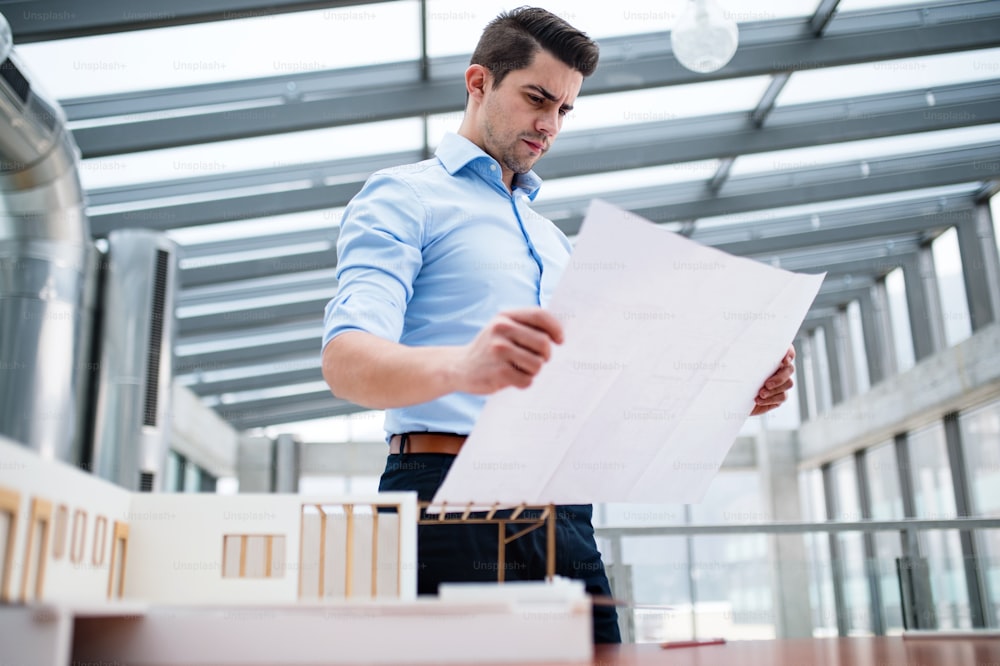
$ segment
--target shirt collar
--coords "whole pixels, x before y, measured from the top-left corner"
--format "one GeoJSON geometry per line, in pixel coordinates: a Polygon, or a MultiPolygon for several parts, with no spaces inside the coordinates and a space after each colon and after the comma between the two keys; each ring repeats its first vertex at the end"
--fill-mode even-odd
{"type": "MultiPolygon", "coordinates": [[[[435,154],[449,174],[453,175],[468,166],[485,178],[494,180],[502,185],[499,166],[495,159],[490,156],[472,142],[458,134],[449,132],[444,136],[436,150],[435,154]],[[487,167],[483,169],[475,168],[477,164],[481,166],[492,164],[497,167],[495,174],[490,174],[487,167]]],[[[515,174],[514,183],[514,191],[526,194],[530,200],[534,200],[540,188],[542,181],[533,170],[523,174],[515,174]]]]}

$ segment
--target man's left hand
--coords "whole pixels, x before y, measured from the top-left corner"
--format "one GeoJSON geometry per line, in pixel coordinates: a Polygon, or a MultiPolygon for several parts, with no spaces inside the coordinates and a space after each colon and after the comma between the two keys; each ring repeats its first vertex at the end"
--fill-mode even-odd
{"type": "Polygon", "coordinates": [[[752,416],[761,415],[774,409],[779,406],[786,400],[788,391],[792,388],[793,384],[791,377],[794,372],[794,365],[795,351],[794,346],[790,346],[778,368],[764,383],[755,397],[755,404],[750,414],[752,416]]]}

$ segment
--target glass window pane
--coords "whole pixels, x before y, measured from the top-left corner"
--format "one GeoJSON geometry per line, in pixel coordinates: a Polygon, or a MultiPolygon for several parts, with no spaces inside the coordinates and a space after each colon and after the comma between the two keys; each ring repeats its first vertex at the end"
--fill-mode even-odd
{"type": "MultiPolygon", "coordinates": [[[[692,539],[693,556],[692,567],[695,589],[695,619],[697,636],[703,638],[718,636],[733,640],[775,638],[775,623],[772,605],[771,576],[767,536],[761,535],[728,535],[697,537],[692,539]]],[[[692,524],[722,523],[737,524],[774,521],[775,517],[762,506],[759,471],[755,470],[725,470],[715,476],[701,503],[689,505],[692,524]]]]}
{"type": "Polygon", "coordinates": [[[885,279],[886,289],[892,333],[892,346],[896,353],[897,365],[900,372],[907,370],[915,365],[915,358],[908,309],[905,292],[905,283],[902,269],[897,268],[890,272],[885,279]]]}
{"type": "MultiPolygon", "coordinates": [[[[804,534],[805,557],[809,565],[811,612],[813,632],[814,637],[837,636],[836,610],[833,589],[828,536],[824,533],[804,534]]],[[[803,509],[803,521],[823,522],[827,519],[822,474],[819,469],[810,469],[800,473],[799,480],[800,498],[803,509]]]]}
{"type": "Polygon", "coordinates": [[[761,535],[735,535],[701,536],[692,538],[693,558],[692,576],[694,580],[696,602],[695,607],[696,634],[699,638],[722,637],[731,640],[773,639],[775,635],[775,621],[772,603],[772,589],[771,566],[768,556],[768,537],[761,535]]]}
{"type": "MultiPolygon", "coordinates": [[[[921,554],[928,562],[932,592],[939,627],[944,629],[972,627],[963,558],[958,531],[921,531],[919,538],[921,554]]],[[[910,433],[908,438],[917,518],[938,519],[956,517],[956,509],[953,484],[947,452],[944,429],[940,422],[910,433]]]]}
{"type": "Polygon", "coordinates": [[[149,89],[153,83],[157,87],[186,86],[415,59],[419,57],[419,3],[414,0],[390,2],[254,17],[18,45],[18,54],[40,78],[47,90],[60,99],[149,89]]]}
{"type": "MultiPolygon", "coordinates": [[[[1000,48],[875,62],[795,72],[778,98],[778,106],[871,95],[908,90],[923,90],[929,87],[993,79],[1000,70],[1000,48]]],[[[929,98],[927,107],[932,108],[933,98],[929,98]]]]}
{"type": "MultiPolygon", "coordinates": [[[[871,602],[862,532],[840,533],[833,536],[838,540],[842,562],[843,591],[848,635],[870,635],[872,631],[871,602]]],[[[834,483],[836,504],[833,516],[838,521],[857,521],[862,518],[860,506],[854,457],[836,462],[831,467],[831,477],[834,483]]]]}
{"type": "MultiPolygon", "coordinates": [[[[83,160],[80,167],[81,184],[88,190],[149,182],[166,181],[192,177],[201,177],[259,169],[279,168],[314,162],[320,162],[372,154],[372,146],[382,146],[384,150],[416,150],[422,146],[422,122],[418,119],[402,119],[390,121],[329,128],[202,144],[83,160]]],[[[314,185],[310,180],[303,183],[281,183],[281,189],[292,189],[314,185]]],[[[89,213],[117,210],[108,206],[87,208],[89,213]]],[[[219,199],[225,195],[216,191],[208,198],[219,199]]],[[[173,203],[184,202],[179,196],[173,203]]],[[[256,188],[254,193],[261,193],[261,188],[256,188]]]]}
{"type": "MultiPolygon", "coordinates": [[[[894,442],[890,441],[870,448],[865,454],[865,464],[868,477],[872,520],[902,519],[904,515],[899,480],[899,467],[896,459],[894,442]]],[[[875,532],[874,538],[876,565],[882,608],[882,615],[887,634],[899,634],[904,629],[896,561],[902,554],[900,535],[896,532],[875,532]]]]}
{"type": "Polygon", "coordinates": [[[830,164],[860,160],[874,160],[905,154],[937,150],[957,149],[967,145],[1000,140],[1000,125],[977,126],[846,142],[741,156],[734,164],[730,173],[732,177],[753,173],[767,173],[784,170],[797,171],[830,164]]]}
{"type": "Polygon", "coordinates": [[[589,96],[578,99],[574,109],[566,118],[562,131],[568,133],[579,130],[654,122],[736,111],[752,111],[769,85],[770,77],[761,76],[719,81],[707,82],[589,96]]]}
{"type": "Polygon", "coordinates": [[[973,515],[980,516],[1000,516],[1000,446],[997,445],[1000,440],[1000,401],[994,401],[984,406],[960,414],[959,421],[971,494],[973,515]]]}
{"type": "MultiPolygon", "coordinates": [[[[631,575],[632,598],[637,605],[669,605],[670,609],[640,608],[634,609],[636,643],[655,643],[663,640],[693,639],[689,571],[686,537],[628,537],[622,539],[622,558],[631,575]]],[[[614,564],[610,575],[614,575],[614,564]]]]}
{"type": "MultiPolygon", "coordinates": [[[[546,9],[558,15],[597,40],[608,37],[640,33],[663,32],[669,30],[682,13],[686,0],[628,0],[612,3],[584,3],[577,0],[548,0],[544,5],[546,9]]],[[[510,9],[516,5],[495,0],[471,2],[464,0],[428,0],[428,51],[431,56],[471,53],[485,25],[501,11],[510,9]]],[[[765,4],[748,5],[744,0],[718,0],[723,12],[739,23],[807,15],[813,10],[812,3],[799,0],[771,0],[765,4]]]]}
{"type": "Polygon", "coordinates": [[[955,228],[950,228],[932,242],[932,251],[938,287],[946,341],[947,346],[951,346],[971,336],[971,323],[959,249],[957,232],[955,228]]]}
{"type": "Polygon", "coordinates": [[[879,8],[888,8],[900,5],[913,5],[915,0],[841,0],[838,6],[838,12],[843,12],[879,8]]]}
{"type": "MultiPolygon", "coordinates": [[[[966,462],[966,473],[969,480],[973,515],[987,517],[1000,517],[1000,416],[1000,401],[995,401],[976,409],[959,415],[959,421],[966,462]]],[[[989,601],[993,607],[993,618],[1000,617],[1000,530],[978,530],[977,537],[977,554],[980,559],[980,569],[984,571],[989,601]]]]}
{"type": "Polygon", "coordinates": [[[546,180],[539,191],[535,204],[541,204],[570,197],[598,196],[602,194],[612,194],[618,190],[708,179],[717,171],[718,159],[693,162],[580,176],[546,180]]]}

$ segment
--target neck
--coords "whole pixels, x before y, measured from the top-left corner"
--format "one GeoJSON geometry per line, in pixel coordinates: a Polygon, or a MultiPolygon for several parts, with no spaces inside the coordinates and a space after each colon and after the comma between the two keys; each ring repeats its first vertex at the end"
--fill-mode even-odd
{"type": "Polygon", "coordinates": [[[482,150],[495,159],[501,167],[501,178],[508,190],[512,192],[513,186],[513,182],[515,174],[504,166],[496,157],[489,152],[475,133],[471,131],[471,123],[469,123],[467,114],[457,132],[458,135],[463,137],[476,145],[482,150]]]}

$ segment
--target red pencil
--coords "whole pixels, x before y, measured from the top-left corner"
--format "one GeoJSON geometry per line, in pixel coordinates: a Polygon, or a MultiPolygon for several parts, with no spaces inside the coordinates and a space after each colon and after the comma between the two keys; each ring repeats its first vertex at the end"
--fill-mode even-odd
{"type": "Polygon", "coordinates": [[[726,643],[725,638],[709,638],[707,639],[684,640],[678,641],[669,641],[660,644],[663,649],[693,647],[712,645],[721,645],[726,643]]]}

